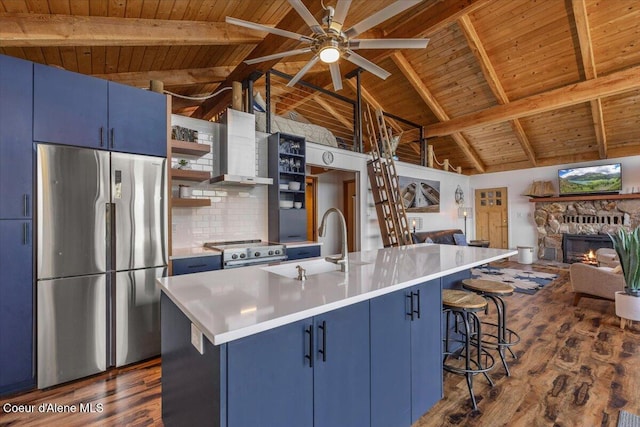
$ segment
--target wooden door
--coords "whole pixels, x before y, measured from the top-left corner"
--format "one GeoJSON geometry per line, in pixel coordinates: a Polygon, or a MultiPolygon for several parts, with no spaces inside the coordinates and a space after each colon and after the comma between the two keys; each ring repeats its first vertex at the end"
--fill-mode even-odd
{"type": "Polygon", "coordinates": [[[476,228],[476,239],[484,240],[488,240],[492,248],[508,248],[508,200],[506,187],[499,188],[493,188],[479,189],[475,190],[476,228]]]}
{"type": "Polygon", "coordinates": [[[316,202],[317,194],[317,177],[307,176],[305,182],[306,188],[305,199],[305,203],[307,218],[307,240],[312,241],[317,241],[317,230],[318,226],[317,221],[317,206],[316,202]]]}
{"type": "Polygon", "coordinates": [[[356,225],[356,185],[355,180],[348,180],[343,182],[343,196],[344,198],[343,202],[344,212],[347,228],[347,237],[348,251],[351,252],[356,251],[355,245],[356,225]]]}

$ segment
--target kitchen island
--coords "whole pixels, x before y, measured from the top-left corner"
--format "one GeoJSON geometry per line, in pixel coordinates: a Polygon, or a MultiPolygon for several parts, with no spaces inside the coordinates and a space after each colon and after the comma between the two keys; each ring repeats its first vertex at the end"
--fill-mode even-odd
{"type": "Polygon", "coordinates": [[[349,253],[349,272],[342,273],[321,258],[263,266],[200,273],[158,279],[162,290],[162,399],[164,425],[261,426],[408,426],[428,410],[442,395],[441,340],[441,289],[467,276],[470,268],[517,254],[518,251],[429,244],[349,253]],[[306,281],[297,280],[297,264],[306,270],[306,281]]]}

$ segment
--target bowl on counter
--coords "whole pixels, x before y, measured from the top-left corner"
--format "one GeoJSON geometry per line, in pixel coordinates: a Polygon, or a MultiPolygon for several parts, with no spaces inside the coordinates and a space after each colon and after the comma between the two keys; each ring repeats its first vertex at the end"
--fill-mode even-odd
{"type": "Polygon", "coordinates": [[[300,190],[301,187],[301,183],[296,181],[290,181],[288,185],[289,190],[293,190],[296,191],[300,190]]]}
{"type": "Polygon", "coordinates": [[[287,209],[293,208],[294,204],[294,202],[290,200],[280,200],[279,204],[280,208],[287,209]]]}

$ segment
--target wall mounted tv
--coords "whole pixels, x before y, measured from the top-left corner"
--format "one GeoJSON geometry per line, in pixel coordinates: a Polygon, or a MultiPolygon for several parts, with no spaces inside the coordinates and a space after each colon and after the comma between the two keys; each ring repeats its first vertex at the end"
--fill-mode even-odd
{"type": "Polygon", "coordinates": [[[591,194],[619,193],[622,189],[621,164],[615,164],[561,169],[558,171],[559,181],[559,195],[591,194]]]}

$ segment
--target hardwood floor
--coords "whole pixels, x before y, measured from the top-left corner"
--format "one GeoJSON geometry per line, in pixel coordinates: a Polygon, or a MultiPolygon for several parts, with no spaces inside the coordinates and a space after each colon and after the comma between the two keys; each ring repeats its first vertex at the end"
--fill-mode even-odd
{"type": "MultiPolygon", "coordinates": [[[[450,426],[581,426],[616,426],[619,409],[640,415],[640,324],[636,322],[624,331],[620,329],[613,302],[583,298],[577,307],[572,306],[572,294],[566,271],[559,271],[560,278],[534,295],[515,294],[507,299],[510,327],[519,332],[522,340],[514,349],[519,359],[508,359],[512,377],[506,377],[499,362],[491,373],[496,385],[491,389],[481,375],[475,378],[474,385],[479,411],[472,411],[464,377],[445,373],[445,398],[419,420],[413,427],[450,426]]],[[[0,426],[161,426],[160,359],[154,359],[137,365],[113,371],[69,384],[49,389],[0,399],[0,426]],[[79,409],[80,403],[102,404],[102,413],[38,413],[38,406],[43,403],[74,406],[79,409]],[[7,413],[2,409],[5,403],[35,405],[35,413],[7,413]]],[[[523,267],[515,263],[505,263],[501,266],[523,267]]]]}

